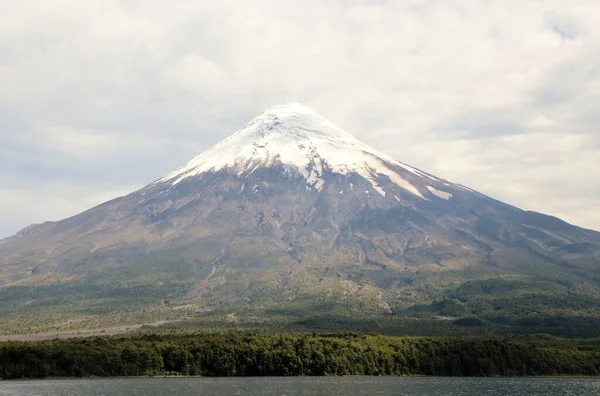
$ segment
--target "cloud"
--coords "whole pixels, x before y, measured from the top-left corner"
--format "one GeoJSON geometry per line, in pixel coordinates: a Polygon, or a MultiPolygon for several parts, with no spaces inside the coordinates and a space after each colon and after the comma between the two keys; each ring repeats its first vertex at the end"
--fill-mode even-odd
{"type": "Polygon", "coordinates": [[[101,183],[91,182],[85,185],[78,185],[67,182],[58,182],[50,181],[34,185],[25,185],[21,187],[9,187],[19,184],[12,181],[8,185],[6,178],[0,179],[4,186],[0,197],[0,213],[3,213],[3,219],[0,230],[9,233],[13,233],[21,229],[26,225],[48,221],[55,221],[83,211],[101,203],[126,194],[138,186],[132,186],[115,185],[105,181],[101,183]],[[16,216],[11,214],[16,212],[16,216]]]}
{"type": "Polygon", "coordinates": [[[479,190],[517,206],[553,214],[580,225],[600,229],[600,179],[595,161],[600,157],[600,59],[594,55],[600,52],[600,5],[595,1],[540,0],[491,2],[473,0],[345,1],[340,0],[179,2],[177,8],[158,0],[93,0],[78,2],[32,0],[27,3],[7,0],[0,5],[0,207],[5,220],[0,225],[0,235],[9,235],[27,224],[74,214],[111,196],[139,187],[166,173],[245,124],[254,115],[275,104],[296,100],[308,105],[369,144],[405,162],[479,190]],[[44,196],[43,210],[30,210],[44,196]]]}

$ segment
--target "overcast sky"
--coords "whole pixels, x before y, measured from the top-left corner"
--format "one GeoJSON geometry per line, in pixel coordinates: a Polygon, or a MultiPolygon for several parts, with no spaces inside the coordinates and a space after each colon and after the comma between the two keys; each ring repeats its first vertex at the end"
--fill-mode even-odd
{"type": "Polygon", "coordinates": [[[369,144],[399,160],[520,207],[555,215],[581,226],[600,229],[600,2],[596,0],[271,0],[167,1],[159,0],[0,0],[0,236],[8,236],[30,223],[62,219],[151,182],[226,137],[267,107],[291,101],[301,102],[369,144]]]}

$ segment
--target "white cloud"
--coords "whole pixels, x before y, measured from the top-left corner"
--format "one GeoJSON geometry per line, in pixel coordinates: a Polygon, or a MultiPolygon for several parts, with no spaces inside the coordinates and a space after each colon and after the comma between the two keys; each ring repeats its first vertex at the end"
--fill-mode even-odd
{"type": "Polygon", "coordinates": [[[90,208],[117,197],[125,195],[139,186],[117,186],[106,183],[90,183],[86,185],[79,185],[62,182],[48,182],[35,185],[27,185],[21,188],[17,187],[6,187],[0,188],[0,211],[3,215],[3,221],[0,225],[0,232],[9,233],[14,233],[27,225],[59,220],[90,208]]]}
{"type": "MultiPolygon", "coordinates": [[[[490,2],[475,0],[413,0],[400,2],[360,0],[316,0],[280,2],[272,0],[167,3],[157,0],[89,0],[85,2],[54,0],[32,0],[26,3],[7,0],[0,2],[0,173],[5,176],[0,194],[16,190],[34,195],[47,198],[44,214],[50,219],[72,214],[91,203],[87,197],[114,191],[109,185],[138,186],[155,179],[237,129],[263,108],[286,101],[302,101],[376,148],[447,179],[457,181],[518,206],[554,214],[581,225],[600,229],[600,178],[595,164],[600,155],[600,57],[600,5],[594,0],[538,0],[490,2]],[[77,188],[51,188],[40,182],[48,178],[77,188]]],[[[0,228],[0,235],[11,233],[31,220],[26,205],[3,204],[7,225],[0,228]]]]}

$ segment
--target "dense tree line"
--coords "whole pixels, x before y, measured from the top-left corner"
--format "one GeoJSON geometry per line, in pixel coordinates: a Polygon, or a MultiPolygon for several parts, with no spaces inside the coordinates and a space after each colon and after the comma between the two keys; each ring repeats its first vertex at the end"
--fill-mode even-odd
{"type": "Polygon", "coordinates": [[[265,335],[232,333],[226,334],[135,335],[126,337],[99,337],[83,339],[0,343],[0,375],[3,379],[57,377],[176,375],[225,376],[356,375],[417,375],[471,376],[576,375],[597,375],[600,370],[600,340],[565,340],[547,337],[501,338],[472,338],[392,337],[372,334],[340,333],[333,334],[265,335]]]}

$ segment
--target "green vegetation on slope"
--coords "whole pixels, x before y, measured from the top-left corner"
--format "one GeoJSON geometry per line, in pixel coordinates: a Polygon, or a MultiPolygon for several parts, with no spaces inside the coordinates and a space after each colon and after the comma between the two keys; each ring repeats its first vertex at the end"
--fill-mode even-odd
{"type": "Polygon", "coordinates": [[[522,376],[545,375],[598,375],[600,368],[600,342],[596,340],[577,341],[544,337],[459,339],[455,338],[399,337],[355,333],[276,335],[265,335],[234,333],[205,334],[149,335],[125,337],[102,337],[73,340],[34,342],[9,342],[0,344],[0,377],[5,379],[26,378],[102,376],[185,375],[221,376],[368,375],[522,376]]]}
{"type": "Polygon", "coordinates": [[[323,263],[313,267],[297,268],[293,277],[283,279],[277,271],[259,266],[242,270],[242,264],[228,263],[213,272],[212,267],[205,263],[195,263],[192,258],[196,252],[184,250],[175,255],[158,256],[154,261],[130,263],[121,268],[89,273],[74,280],[37,285],[23,284],[0,288],[0,334],[20,334],[101,328],[178,320],[170,327],[223,329],[233,325],[252,330],[273,329],[280,332],[293,331],[372,331],[395,335],[463,335],[533,334],[542,333],[563,337],[595,337],[600,323],[600,289],[568,274],[555,274],[544,266],[531,266],[531,274],[519,274],[494,266],[484,270],[470,267],[450,270],[446,268],[393,271],[381,267],[335,266],[323,263]],[[382,279],[394,282],[395,287],[387,288],[382,279]]]}

